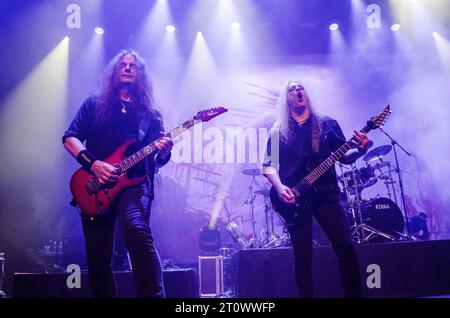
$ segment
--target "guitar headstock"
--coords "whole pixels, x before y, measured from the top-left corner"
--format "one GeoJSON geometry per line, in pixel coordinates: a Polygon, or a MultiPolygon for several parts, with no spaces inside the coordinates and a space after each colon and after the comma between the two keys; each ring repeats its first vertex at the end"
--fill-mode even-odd
{"type": "Polygon", "coordinates": [[[384,109],[382,112],[368,120],[367,125],[369,127],[372,129],[376,129],[382,127],[383,127],[384,124],[389,116],[392,112],[390,109],[390,105],[388,104],[384,109]]]}
{"type": "Polygon", "coordinates": [[[215,108],[207,109],[199,111],[195,117],[195,119],[202,120],[200,121],[206,122],[218,116],[219,115],[224,113],[228,111],[229,110],[224,107],[217,107],[215,108]]]}

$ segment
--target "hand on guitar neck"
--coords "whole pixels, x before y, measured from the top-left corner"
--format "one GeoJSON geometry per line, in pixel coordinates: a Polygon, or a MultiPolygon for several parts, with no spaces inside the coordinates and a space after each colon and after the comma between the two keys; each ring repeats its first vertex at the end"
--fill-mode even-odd
{"type": "Polygon", "coordinates": [[[168,156],[169,153],[172,149],[174,144],[170,137],[163,132],[160,132],[160,139],[157,140],[154,145],[158,152],[156,153],[154,159],[156,163],[157,161],[157,157],[163,157],[160,159],[164,160],[164,158],[168,156]]]}

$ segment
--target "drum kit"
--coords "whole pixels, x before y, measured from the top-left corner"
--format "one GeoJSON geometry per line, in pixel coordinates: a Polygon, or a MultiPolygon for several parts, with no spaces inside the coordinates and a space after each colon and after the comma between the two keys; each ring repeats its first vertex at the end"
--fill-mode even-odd
{"type": "MultiPolygon", "coordinates": [[[[367,243],[406,240],[411,239],[405,232],[405,220],[399,207],[397,197],[396,182],[393,177],[400,172],[398,168],[389,161],[385,160],[385,156],[394,148],[390,145],[382,145],[370,151],[362,158],[366,165],[358,168],[355,163],[348,165],[339,164],[341,174],[337,177],[341,187],[341,202],[350,224],[352,238],[355,243],[367,243]],[[363,198],[363,191],[377,184],[386,189],[387,196],[377,195],[371,198],[363,198]]],[[[246,240],[235,223],[228,224],[227,229],[237,241],[241,248],[269,248],[290,246],[290,239],[286,226],[278,236],[274,228],[274,217],[276,213],[272,207],[269,197],[269,190],[265,189],[254,190],[256,176],[262,176],[260,169],[244,169],[242,173],[252,178],[249,188],[247,197],[242,206],[248,205],[252,230],[251,240],[246,240]],[[263,204],[265,219],[262,235],[256,235],[255,202],[257,196],[261,196],[265,200],[263,204]]]]}
{"type": "Polygon", "coordinates": [[[340,163],[341,175],[337,178],[342,187],[341,200],[342,205],[347,215],[352,231],[352,238],[357,243],[362,243],[403,240],[409,238],[404,233],[404,226],[405,222],[397,201],[396,182],[393,177],[393,173],[398,173],[398,169],[383,158],[392,150],[392,145],[384,145],[373,149],[364,156],[365,166],[358,168],[355,163],[351,164],[350,168],[346,168],[340,163]],[[373,186],[378,182],[384,183],[388,197],[381,197],[378,195],[374,198],[363,199],[362,194],[363,190],[373,186]]]}

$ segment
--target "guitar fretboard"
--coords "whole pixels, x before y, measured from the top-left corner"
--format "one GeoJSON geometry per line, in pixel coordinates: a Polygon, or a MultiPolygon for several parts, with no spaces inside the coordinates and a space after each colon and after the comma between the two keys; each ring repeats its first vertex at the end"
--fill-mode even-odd
{"type": "MultiPolygon", "coordinates": [[[[355,140],[353,136],[352,138],[342,145],[325,160],[300,181],[295,187],[298,191],[303,185],[310,186],[331,168],[334,167],[335,163],[339,160],[345,156],[346,152],[352,148],[352,141],[355,140]]],[[[360,130],[362,132],[367,133],[372,129],[367,126],[360,130]]]]}
{"type": "MultiPolygon", "coordinates": [[[[160,139],[157,139],[132,155],[128,157],[119,163],[118,162],[118,166],[123,173],[143,160],[149,155],[156,152],[155,143],[160,139]]],[[[172,139],[180,135],[185,131],[201,121],[200,119],[193,118],[183,123],[172,130],[166,135],[172,139]]]]}

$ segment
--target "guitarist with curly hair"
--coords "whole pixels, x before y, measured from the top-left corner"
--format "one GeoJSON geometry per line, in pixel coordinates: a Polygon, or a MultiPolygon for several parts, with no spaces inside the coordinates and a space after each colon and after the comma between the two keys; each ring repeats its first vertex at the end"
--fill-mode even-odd
{"type": "Polygon", "coordinates": [[[77,174],[85,177],[87,184],[71,182],[72,192],[86,191],[76,204],[81,207],[82,223],[86,246],[89,282],[94,297],[116,297],[116,289],[111,266],[115,223],[118,217],[125,244],[128,249],[138,294],[142,297],[165,297],[161,265],[159,256],[154,244],[149,221],[152,201],[154,193],[153,184],[155,169],[164,165],[170,160],[170,151],[173,145],[171,138],[160,134],[164,129],[161,115],[154,107],[152,82],[147,74],[145,63],[134,51],[124,50],[114,57],[105,70],[99,92],[84,101],[62,139],[65,148],[83,167],[77,174]],[[120,161],[128,152],[132,153],[139,149],[140,141],[143,145],[153,142],[153,152],[146,159],[132,157],[118,165],[106,158],[114,158],[120,161]],[[95,209],[87,213],[88,209],[83,209],[83,195],[89,200],[93,200],[95,209]],[[123,153],[116,154],[119,147],[124,144],[128,145],[123,153]],[[116,186],[122,182],[123,187],[116,186]]]}

